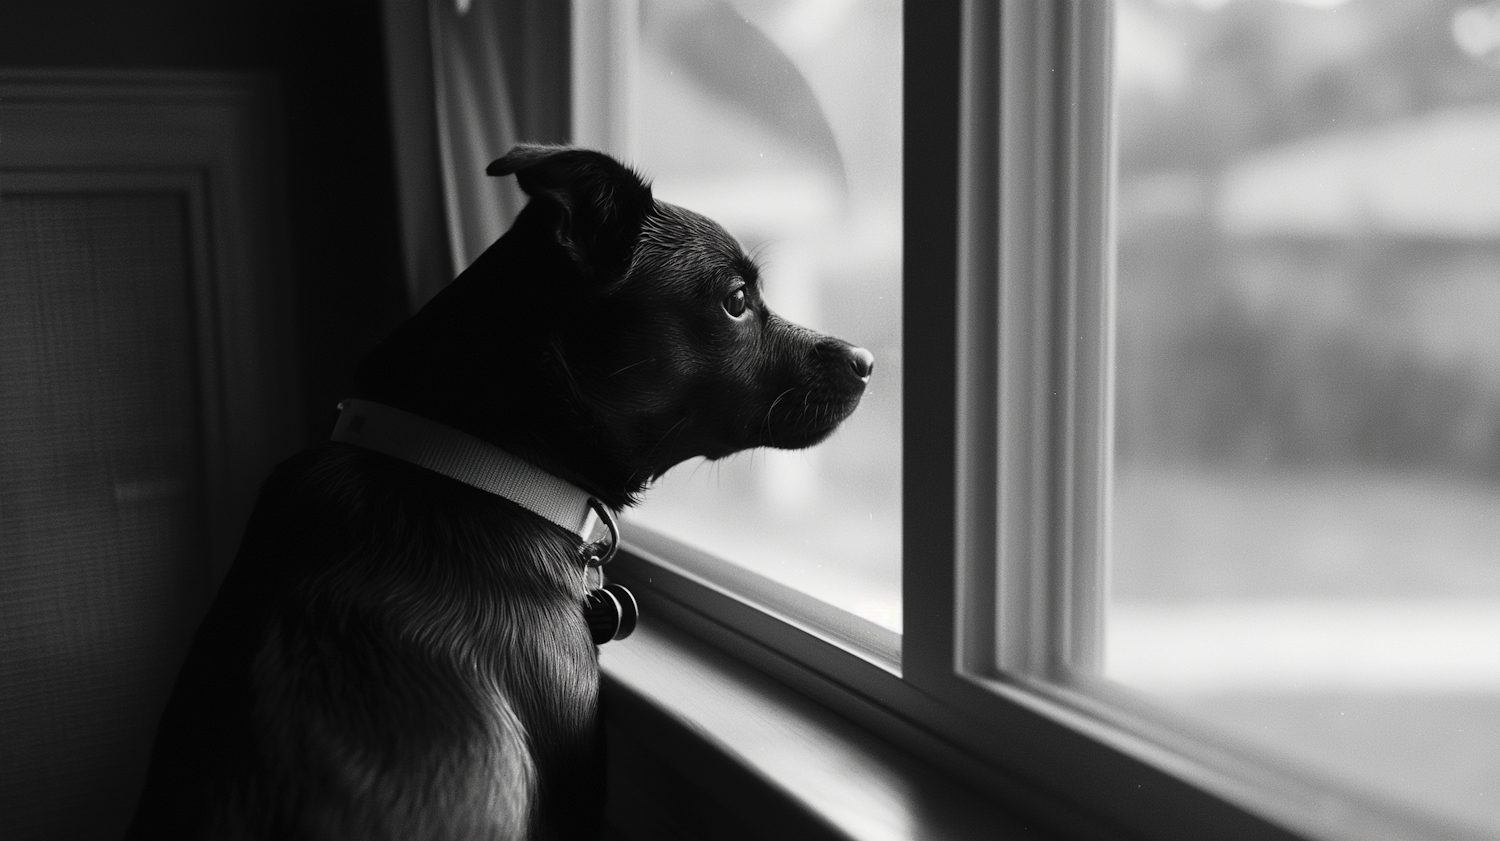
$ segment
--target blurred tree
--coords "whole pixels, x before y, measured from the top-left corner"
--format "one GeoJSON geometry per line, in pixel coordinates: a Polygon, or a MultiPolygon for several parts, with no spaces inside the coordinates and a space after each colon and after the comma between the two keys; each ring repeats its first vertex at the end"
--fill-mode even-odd
{"type": "Polygon", "coordinates": [[[1146,80],[1122,71],[1119,109],[1121,177],[1119,415],[1120,454],[1158,459],[1230,459],[1289,464],[1340,462],[1429,467],[1500,476],[1500,378],[1476,375],[1476,360],[1435,357],[1410,314],[1423,293],[1475,255],[1500,255],[1500,243],[1485,240],[1424,243],[1388,236],[1242,242],[1231,240],[1213,219],[1219,176],[1238,161],[1265,150],[1328,133],[1354,133],[1448,109],[1500,106],[1500,67],[1461,48],[1455,37],[1454,16],[1476,4],[1459,0],[1354,0],[1330,7],[1280,0],[1232,0],[1216,3],[1123,0],[1121,30],[1142,42],[1122,45],[1122,61],[1155,61],[1172,72],[1146,80]],[[1133,55],[1146,44],[1170,57],[1133,55]]]}

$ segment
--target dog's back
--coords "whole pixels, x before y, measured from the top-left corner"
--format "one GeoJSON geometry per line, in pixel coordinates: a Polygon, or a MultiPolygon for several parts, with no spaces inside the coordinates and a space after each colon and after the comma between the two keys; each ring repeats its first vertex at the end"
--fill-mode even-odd
{"type": "Polygon", "coordinates": [[[575,838],[596,835],[603,800],[596,705],[597,669],[593,646],[577,616],[585,585],[563,536],[510,502],[400,461],[343,444],[324,444],[284,462],[265,484],[237,562],[194,641],[160,728],[148,785],[127,838],[575,838]]]}

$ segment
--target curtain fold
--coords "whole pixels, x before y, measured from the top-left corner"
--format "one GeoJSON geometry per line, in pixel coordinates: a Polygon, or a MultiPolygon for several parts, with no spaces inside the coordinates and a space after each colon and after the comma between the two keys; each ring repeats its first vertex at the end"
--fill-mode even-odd
{"type": "Polygon", "coordinates": [[[455,272],[466,268],[507,229],[526,200],[512,179],[485,176],[485,167],[520,142],[566,143],[568,136],[569,91],[568,68],[569,3],[528,0],[429,0],[441,176],[449,243],[455,272]]]}

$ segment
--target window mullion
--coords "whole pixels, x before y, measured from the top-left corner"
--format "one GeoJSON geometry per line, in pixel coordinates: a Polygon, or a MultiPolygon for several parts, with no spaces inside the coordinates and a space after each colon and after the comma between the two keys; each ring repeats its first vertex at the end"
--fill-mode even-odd
{"type": "Polygon", "coordinates": [[[1054,305],[1051,357],[1056,367],[1051,380],[1055,395],[1050,426],[1057,437],[1050,472],[1056,483],[1050,492],[1050,646],[1045,665],[1048,676],[1061,677],[1074,673],[1097,674],[1102,664],[1112,413],[1113,296],[1112,181],[1112,5],[1081,1],[1060,5],[1057,19],[1054,147],[1059,153],[1053,176],[1055,197],[1053,277],[1054,305]]]}
{"type": "Polygon", "coordinates": [[[903,675],[909,682],[936,691],[952,680],[954,657],[955,468],[956,352],[958,199],[959,93],[962,5],[956,1],[904,5],[903,136],[903,583],[903,675]]]}
{"type": "MultiPolygon", "coordinates": [[[[955,313],[954,566],[950,614],[931,621],[945,621],[954,646],[941,660],[974,677],[1005,672],[1057,678],[1067,667],[1089,671],[1097,665],[1102,615],[1104,529],[1107,497],[1110,320],[1109,163],[1109,6],[1100,3],[1004,4],[972,3],[965,11],[957,202],[960,209],[955,313]]],[[[907,624],[924,621],[913,604],[907,624]]]]}
{"type": "Polygon", "coordinates": [[[969,4],[965,14],[962,89],[963,127],[959,145],[959,218],[957,314],[957,455],[955,459],[956,513],[955,662],[961,672],[988,674],[993,667],[997,639],[1011,638],[998,627],[997,588],[1005,592],[996,563],[1001,459],[997,453],[1001,383],[998,320],[1001,314],[1001,253],[995,237],[1002,227],[1001,206],[1002,127],[999,110],[1002,53],[996,47],[1003,10],[998,4],[969,4]]]}
{"type": "Polygon", "coordinates": [[[1040,673],[1054,660],[1056,639],[1053,592],[1057,569],[1052,512],[1053,492],[1061,487],[1053,478],[1057,433],[1053,311],[1055,302],[1056,221],[1060,212],[1056,173],[1066,151],[1057,148],[1057,11],[1051,4],[1004,4],[999,34],[998,98],[1000,177],[998,240],[1001,307],[992,329],[999,331],[998,457],[997,556],[991,561],[999,570],[994,611],[999,622],[996,655],[984,666],[1015,674],[1040,673]]]}

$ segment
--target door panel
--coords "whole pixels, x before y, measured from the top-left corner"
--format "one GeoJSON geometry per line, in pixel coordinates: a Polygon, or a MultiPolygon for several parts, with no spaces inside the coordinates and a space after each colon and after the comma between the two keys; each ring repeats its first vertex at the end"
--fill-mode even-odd
{"type": "Polygon", "coordinates": [[[275,180],[264,100],[254,79],[181,74],[108,81],[65,74],[0,79],[0,119],[7,127],[0,197],[0,724],[0,835],[8,839],[104,839],[123,833],[144,773],[154,727],[193,629],[230,558],[256,486],[270,466],[294,447],[297,422],[286,337],[284,276],[268,188],[275,180]]]}

